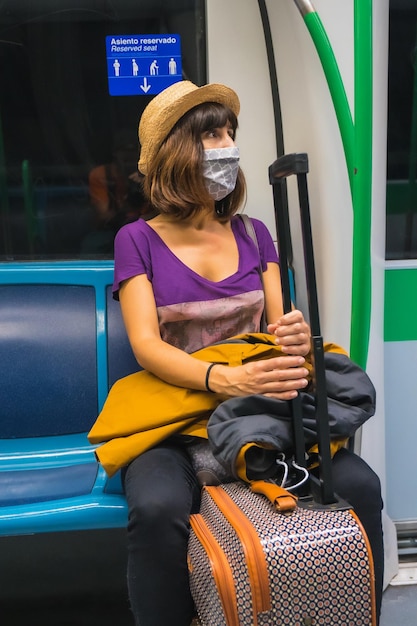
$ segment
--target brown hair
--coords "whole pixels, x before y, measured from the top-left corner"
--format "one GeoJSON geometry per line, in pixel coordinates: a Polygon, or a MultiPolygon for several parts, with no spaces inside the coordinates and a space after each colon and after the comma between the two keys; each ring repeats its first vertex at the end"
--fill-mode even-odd
{"type": "Polygon", "coordinates": [[[148,165],[148,172],[144,180],[144,191],[153,208],[161,213],[168,214],[179,219],[185,219],[192,216],[203,207],[213,207],[220,221],[225,221],[235,214],[242,204],[246,195],[246,186],[243,172],[239,169],[235,189],[224,200],[215,203],[207,191],[202,174],[203,148],[201,136],[205,131],[224,127],[229,121],[235,134],[238,124],[236,116],[231,109],[221,104],[209,102],[194,107],[180,119],[166,138],[152,161],[148,165]]]}

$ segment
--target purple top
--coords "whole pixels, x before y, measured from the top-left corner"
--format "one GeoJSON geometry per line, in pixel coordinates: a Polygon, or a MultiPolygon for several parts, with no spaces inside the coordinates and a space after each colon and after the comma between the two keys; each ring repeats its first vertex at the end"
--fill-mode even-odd
{"type": "MultiPolygon", "coordinates": [[[[162,340],[189,353],[237,334],[248,332],[259,332],[264,300],[262,284],[259,274],[259,254],[255,244],[247,233],[243,221],[236,215],[231,222],[239,253],[239,266],[236,273],[219,282],[213,282],[201,276],[188,267],[174,255],[156,232],[142,219],[124,226],[118,232],[115,241],[115,265],[113,295],[118,300],[118,292],[121,282],[136,275],[146,274],[153,287],[162,340]]],[[[252,219],[259,245],[262,268],[264,272],[268,262],[279,262],[273,241],[265,225],[257,219],[252,219]]]]}

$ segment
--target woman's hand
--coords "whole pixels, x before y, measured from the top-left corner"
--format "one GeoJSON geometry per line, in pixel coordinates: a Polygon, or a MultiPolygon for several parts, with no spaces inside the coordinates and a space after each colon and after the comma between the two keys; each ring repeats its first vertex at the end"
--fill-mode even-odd
{"type": "Polygon", "coordinates": [[[310,352],[310,339],[311,335],[309,326],[305,320],[301,311],[294,310],[279,318],[276,323],[268,325],[268,331],[276,336],[276,342],[280,347],[285,356],[276,357],[269,359],[251,362],[238,367],[229,367],[218,364],[210,371],[210,390],[230,397],[259,394],[283,400],[290,400],[297,396],[298,391],[307,387],[309,383],[308,377],[309,371],[304,365],[305,361],[304,356],[310,352]]]}
{"type": "Polygon", "coordinates": [[[210,389],[214,392],[222,394],[229,397],[259,394],[283,400],[290,400],[297,396],[298,391],[305,388],[308,384],[308,370],[304,366],[305,359],[301,356],[282,356],[269,359],[251,362],[240,366],[232,367],[217,364],[210,371],[210,389]]]}
{"type": "Polygon", "coordinates": [[[276,342],[281,348],[284,353],[290,355],[299,355],[304,356],[308,354],[311,347],[310,343],[311,335],[309,326],[305,320],[301,311],[294,310],[282,316],[276,323],[268,324],[268,332],[276,336],[276,342]]]}

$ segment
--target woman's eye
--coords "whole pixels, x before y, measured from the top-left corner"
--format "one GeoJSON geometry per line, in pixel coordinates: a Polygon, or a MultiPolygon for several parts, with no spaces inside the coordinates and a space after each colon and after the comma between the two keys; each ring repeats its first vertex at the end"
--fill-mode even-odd
{"type": "MultiPolygon", "coordinates": [[[[219,129],[217,128],[213,128],[215,129],[209,129],[203,132],[202,137],[204,139],[220,139],[225,136],[224,135],[224,131],[225,132],[223,128],[219,129]]],[[[227,132],[228,135],[234,142],[235,138],[235,132],[233,128],[228,128],[226,132],[227,132]]]]}

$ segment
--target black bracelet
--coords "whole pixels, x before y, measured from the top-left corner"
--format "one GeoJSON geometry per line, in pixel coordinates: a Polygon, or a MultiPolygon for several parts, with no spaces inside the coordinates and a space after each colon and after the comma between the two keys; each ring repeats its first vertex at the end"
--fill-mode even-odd
{"type": "Polygon", "coordinates": [[[209,379],[210,373],[212,369],[217,363],[211,363],[208,368],[206,372],[205,383],[206,390],[213,393],[213,390],[210,388],[209,383],[209,379]]]}

